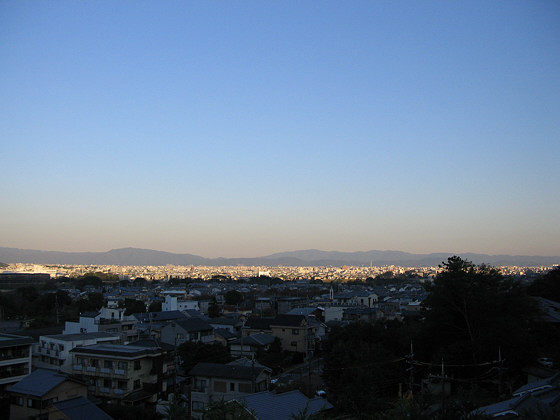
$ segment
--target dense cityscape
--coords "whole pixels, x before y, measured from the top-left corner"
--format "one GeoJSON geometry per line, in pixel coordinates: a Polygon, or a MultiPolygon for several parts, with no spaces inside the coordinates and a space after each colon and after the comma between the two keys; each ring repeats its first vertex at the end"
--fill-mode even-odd
{"type": "Polygon", "coordinates": [[[437,267],[256,267],[47,265],[22,263],[3,264],[0,274],[0,321],[2,417],[14,419],[42,419],[77,418],[78,413],[88,413],[86,418],[115,419],[244,418],[346,418],[403,419],[419,409],[426,418],[488,418],[495,416],[521,412],[558,414],[551,398],[559,395],[554,360],[558,360],[560,304],[555,296],[560,269],[553,267],[480,267],[454,256],[437,267]],[[453,333],[445,340],[448,318],[461,325],[460,314],[475,325],[480,320],[494,328],[497,321],[504,329],[485,339],[482,323],[476,336],[456,348],[467,337],[453,333]],[[447,294],[455,295],[459,290],[472,297],[462,313],[440,300],[447,294]],[[527,346],[524,328],[531,328],[532,345],[527,346]],[[435,327],[443,339],[426,339],[435,327]],[[464,292],[478,282],[478,291],[464,292]],[[494,292],[496,301],[488,302],[494,292]]]}

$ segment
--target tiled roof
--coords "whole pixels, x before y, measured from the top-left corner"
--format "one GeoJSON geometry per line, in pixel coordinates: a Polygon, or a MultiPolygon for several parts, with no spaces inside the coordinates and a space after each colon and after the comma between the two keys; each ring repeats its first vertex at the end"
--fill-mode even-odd
{"type": "Polygon", "coordinates": [[[251,380],[261,374],[264,369],[259,367],[255,367],[232,365],[209,363],[197,363],[189,372],[189,376],[215,377],[228,379],[251,380]]]}
{"type": "Polygon", "coordinates": [[[1,333],[0,336],[0,348],[16,346],[27,345],[31,344],[35,341],[31,337],[8,334],[1,333]]]}
{"type": "Polygon", "coordinates": [[[37,369],[14,385],[7,389],[9,390],[7,391],[16,393],[30,395],[40,397],[44,395],[67,379],[67,375],[52,370],[44,369],[37,369]]]}
{"type": "Polygon", "coordinates": [[[236,339],[229,344],[241,344],[249,346],[262,347],[269,345],[273,343],[275,339],[275,337],[269,334],[263,333],[259,333],[236,339]]]}
{"type": "Polygon", "coordinates": [[[334,407],[326,399],[320,398],[309,399],[297,389],[289,392],[278,394],[269,391],[251,394],[236,400],[246,407],[249,411],[254,413],[256,418],[260,420],[283,420],[293,418],[303,412],[307,409],[306,414],[312,415],[320,411],[329,409],[334,407]]]}
{"type": "Polygon", "coordinates": [[[66,416],[70,420],[113,420],[113,418],[99,408],[94,404],[82,396],[61,401],[55,403],[54,406],[66,416]]]}
{"type": "Polygon", "coordinates": [[[112,338],[119,339],[118,335],[102,332],[92,332],[88,333],[64,334],[49,335],[41,336],[44,337],[58,340],[67,341],[73,341],[86,340],[100,338],[112,338]]]}
{"type": "Polygon", "coordinates": [[[183,329],[188,332],[194,332],[201,331],[212,330],[212,326],[207,322],[200,318],[187,318],[189,319],[178,320],[174,322],[183,329]]]}

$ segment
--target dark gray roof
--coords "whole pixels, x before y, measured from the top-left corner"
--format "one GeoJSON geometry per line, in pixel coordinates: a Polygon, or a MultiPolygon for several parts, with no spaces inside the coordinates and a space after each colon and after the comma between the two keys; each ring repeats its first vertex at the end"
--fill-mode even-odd
{"type": "Polygon", "coordinates": [[[174,322],[183,329],[188,332],[205,331],[213,329],[211,325],[207,322],[200,318],[187,318],[189,319],[178,320],[174,322]]]}
{"type": "Polygon", "coordinates": [[[309,399],[298,390],[277,394],[268,391],[248,395],[235,400],[246,406],[247,410],[254,413],[256,418],[260,420],[283,420],[292,418],[303,412],[307,409],[307,415],[312,415],[324,410],[333,408],[333,405],[323,398],[318,398],[309,399]]]}
{"type": "Polygon", "coordinates": [[[222,328],[216,328],[218,329],[214,329],[214,334],[215,336],[219,336],[226,340],[231,340],[237,338],[237,335],[233,333],[226,329],[222,328]]]}
{"type": "Polygon", "coordinates": [[[301,315],[295,315],[281,314],[283,315],[278,315],[274,318],[270,324],[272,326],[278,326],[297,327],[301,326],[302,322],[305,320],[305,316],[301,315]]]}
{"type": "Polygon", "coordinates": [[[187,317],[183,312],[176,310],[172,311],[153,312],[147,313],[138,313],[132,314],[135,318],[142,322],[155,321],[169,321],[181,319],[186,319],[187,317]]]}
{"type": "Polygon", "coordinates": [[[86,340],[100,338],[113,338],[117,339],[121,338],[117,335],[112,334],[103,332],[92,332],[88,333],[64,334],[46,335],[41,337],[46,337],[59,340],[66,341],[71,341],[86,340]]]}
{"type": "Polygon", "coordinates": [[[269,334],[263,333],[259,333],[236,339],[229,344],[241,344],[249,346],[262,347],[268,346],[274,342],[275,337],[269,334]]]}
{"type": "Polygon", "coordinates": [[[31,337],[8,334],[1,333],[0,336],[0,348],[3,348],[15,346],[19,346],[32,344],[35,341],[31,337]]]}
{"type": "Polygon", "coordinates": [[[245,323],[245,328],[247,328],[257,330],[270,330],[270,326],[272,321],[273,321],[273,318],[249,318],[245,323]]]}
{"type": "Polygon", "coordinates": [[[98,312],[85,312],[80,314],[80,317],[90,318],[94,318],[98,316],[101,313],[97,311],[98,312]]]}
{"type": "Polygon", "coordinates": [[[90,401],[82,396],[65,400],[54,403],[54,406],[66,416],[70,420],[113,420],[113,418],[103,411],[90,401]]]}
{"type": "Polygon", "coordinates": [[[256,367],[220,364],[212,363],[203,363],[205,362],[196,364],[189,372],[188,375],[192,376],[215,377],[220,378],[244,380],[251,380],[261,374],[264,370],[264,368],[256,367]]]}
{"type": "Polygon", "coordinates": [[[58,372],[53,370],[43,369],[37,369],[14,385],[7,389],[10,392],[29,395],[40,397],[44,395],[67,379],[67,375],[58,372]]]}
{"type": "Polygon", "coordinates": [[[313,314],[313,312],[317,310],[317,308],[315,307],[302,307],[300,308],[294,308],[287,313],[287,315],[302,315],[307,316],[313,314]]]}
{"type": "Polygon", "coordinates": [[[89,354],[106,355],[110,356],[131,358],[132,357],[136,357],[148,354],[157,354],[161,352],[161,348],[156,348],[137,346],[136,347],[133,342],[131,345],[107,344],[98,344],[89,346],[77,347],[71,350],[70,352],[80,354],[89,354]]]}
{"type": "Polygon", "coordinates": [[[226,325],[233,326],[240,325],[242,322],[238,319],[221,317],[219,318],[214,318],[207,321],[212,325],[226,325]]]}
{"type": "Polygon", "coordinates": [[[175,349],[175,346],[153,339],[145,339],[141,340],[135,341],[126,345],[128,346],[141,347],[153,349],[157,349],[160,348],[164,350],[169,352],[175,349]]]}

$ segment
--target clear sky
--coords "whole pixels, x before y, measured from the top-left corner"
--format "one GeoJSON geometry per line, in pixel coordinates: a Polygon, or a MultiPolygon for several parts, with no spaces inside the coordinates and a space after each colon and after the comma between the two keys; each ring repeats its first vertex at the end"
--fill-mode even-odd
{"type": "Polygon", "coordinates": [[[0,2],[0,246],[63,251],[101,251],[130,246],[216,257],[260,256],[275,252],[310,248],[345,251],[396,249],[411,252],[471,252],[560,256],[560,3],[556,1],[148,1],[17,1],[0,2]]]}

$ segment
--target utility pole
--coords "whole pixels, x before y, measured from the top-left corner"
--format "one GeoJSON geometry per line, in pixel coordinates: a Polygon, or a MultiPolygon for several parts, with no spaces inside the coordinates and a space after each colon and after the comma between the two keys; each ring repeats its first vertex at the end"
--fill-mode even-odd
{"type": "Polygon", "coordinates": [[[409,396],[413,396],[413,382],[414,378],[413,374],[414,368],[414,358],[413,343],[411,340],[410,349],[410,354],[406,355],[405,357],[409,366],[406,370],[410,372],[409,379],[408,390],[409,396]]]}

